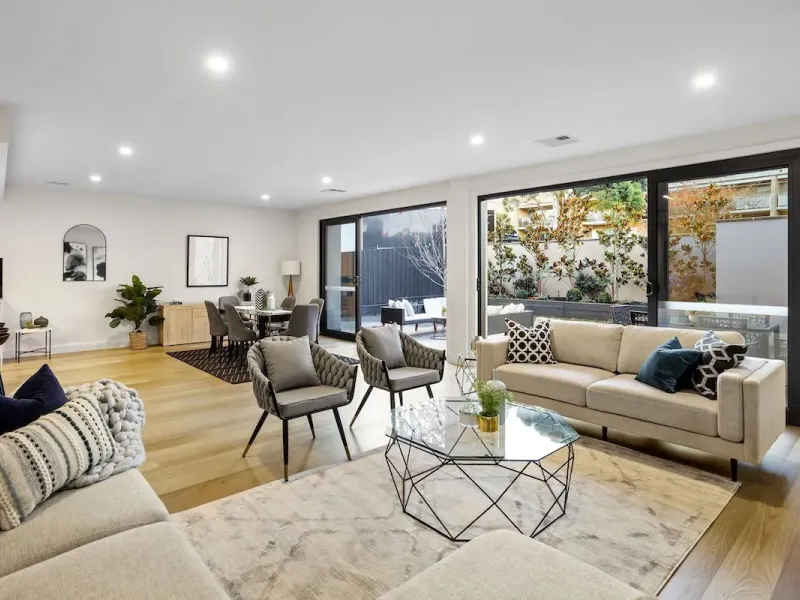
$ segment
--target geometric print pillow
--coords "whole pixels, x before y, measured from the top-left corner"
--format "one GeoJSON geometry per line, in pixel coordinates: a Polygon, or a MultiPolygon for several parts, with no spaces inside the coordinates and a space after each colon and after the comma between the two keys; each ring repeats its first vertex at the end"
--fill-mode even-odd
{"type": "Polygon", "coordinates": [[[549,320],[542,320],[533,327],[529,328],[519,324],[509,319],[506,319],[508,339],[506,363],[556,364],[551,348],[550,335],[551,326],[549,320]]]}
{"type": "Polygon", "coordinates": [[[695,349],[703,351],[703,356],[692,377],[693,386],[698,393],[710,399],[716,399],[718,379],[722,373],[741,364],[745,357],[748,345],[728,344],[718,338],[713,331],[709,331],[695,345],[695,349]]]}

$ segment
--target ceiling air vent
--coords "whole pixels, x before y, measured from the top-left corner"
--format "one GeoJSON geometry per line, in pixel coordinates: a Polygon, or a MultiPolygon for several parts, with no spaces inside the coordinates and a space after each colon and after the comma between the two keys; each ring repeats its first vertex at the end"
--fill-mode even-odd
{"type": "Polygon", "coordinates": [[[579,142],[578,140],[568,135],[560,135],[558,136],[544,139],[536,140],[536,144],[537,143],[550,147],[556,147],[570,144],[579,142]]]}
{"type": "Polygon", "coordinates": [[[67,186],[70,184],[69,183],[61,181],[48,181],[47,184],[50,185],[63,186],[67,186]]]}
{"type": "Polygon", "coordinates": [[[324,189],[320,190],[320,193],[345,193],[346,191],[347,190],[332,188],[327,188],[329,189],[324,189]]]}

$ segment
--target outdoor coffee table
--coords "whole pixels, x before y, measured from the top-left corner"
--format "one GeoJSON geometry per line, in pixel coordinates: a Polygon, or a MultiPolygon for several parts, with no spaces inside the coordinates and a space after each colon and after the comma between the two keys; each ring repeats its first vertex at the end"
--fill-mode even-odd
{"type": "Polygon", "coordinates": [[[516,403],[508,403],[498,431],[494,433],[483,433],[473,426],[470,415],[461,413],[461,407],[474,406],[474,401],[461,398],[433,398],[413,405],[397,408],[390,413],[386,434],[390,439],[384,454],[403,512],[452,541],[461,542],[471,539],[470,528],[490,510],[495,507],[518,532],[534,538],[566,513],[574,459],[573,443],[581,438],[560,414],[545,409],[516,403]],[[447,527],[434,506],[436,502],[426,496],[422,483],[434,474],[447,467],[462,481],[467,481],[490,502],[488,507],[477,512],[467,525],[456,529],[447,527]],[[499,503],[523,476],[547,488],[554,499],[531,532],[524,531],[499,503]],[[506,487],[494,495],[479,475],[470,475],[464,467],[482,466],[496,470],[506,470],[514,474],[506,487]],[[421,469],[413,467],[416,453],[424,453],[434,465],[421,469]],[[428,507],[426,511],[414,511],[415,507],[428,507]]]}

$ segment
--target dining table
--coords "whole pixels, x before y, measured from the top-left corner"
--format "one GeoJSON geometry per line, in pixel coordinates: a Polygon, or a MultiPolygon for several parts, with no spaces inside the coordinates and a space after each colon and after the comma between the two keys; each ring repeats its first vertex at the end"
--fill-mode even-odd
{"type": "Polygon", "coordinates": [[[257,319],[259,338],[261,339],[265,338],[269,335],[273,317],[284,317],[279,320],[284,320],[291,315],[292,311],[283,309],[257,309],[251,305],[238,305],[234,307],[238,312],[255,316],[257,319]]]}

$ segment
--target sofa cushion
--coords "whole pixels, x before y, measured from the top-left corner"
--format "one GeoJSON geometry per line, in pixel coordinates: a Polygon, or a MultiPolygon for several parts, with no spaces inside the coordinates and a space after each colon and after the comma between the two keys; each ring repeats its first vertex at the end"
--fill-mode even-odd
{"type": "Polygon", "coordinates": [[[164,522],[140,527],[96,541],[9,575],[0,580],[0,600],[60,600],[69,599],[92,600],[165,600],[230,600],[195,551],[171,523],[164,522]]]}
{"type": "Polygon", "coordinates": [[[592,383],[616,376],[611,372],[591,367],[561,363],[549,365],[543,364],[509,364],[497,367],[494,372],[496,378],[503,382],[509,390],[552,399],[580,406],[586,406],[586,390],[592,383]]]}
{"type": "Polygon", "coordinates": [[[723,341],[712,331],[708,331],[703,338],[695,344],[695,349],[702,352],[701,362],[693,374],[692,381],[695,391],[708,398],[717,399],[718,379],[724,372],[741,364],[744,359],[748,349],[748,345],[728,344],[723,341]]]}
{"type": "Polygon", "coordinates": [[[598,569],[547,545],[514,532],[501,530],[488,533],[473,540],[399,587],[382,596],[380,600],[463,600],[467,598],[499,598],[537,600],[629,600],[650,598],[598,569]]]}
{"type": "Polygon", "coordinates": [[[276,393],[285,390],[322,385],[314,366],[308,337],[305,336],[290,340],[261,340],[260,347],[263,356],[267,374],[276,393]]]}
{"type": "Polygon", "coordinates": [[[0,534],[0,577],[105,537],[139,526],[168,520],[168,512],[153,490],[137,470],[131,470],[86,488],[61,491],[35,509],[23,523],[16,528],[0,534]]]}
{"type": "Polygon", "coordinates": [[[701,351],[682,348],[676,336],[672,339],[657,347],[648,358],[636,376],[636,380],[671,394],[679,390],[691,387],[691,376],[703,356],[701,351]]]}
{"type": "MultiPolygon", "coordinates": [[[[616,372],[622,373],[637,374],[646,360],[655,348],[676,336],[683,348],[692,348],[696,342],[705,335],[705,331],[697,330],[659,327],[625,326],[622,335],[616,372]]],[[[733,344],[744,344],[744,339],[740,333],[729,331],[716,332],[723,341],[733,344]]]]}
{"type": "Polygon", "coordinates": [[[506,319],[508,342],[506,363],[554,364],[557,362],[553,356],[550,339],[550,321],[546,319],[539,321],[532,327],[526,327],[512,320],[506,319]]]}
{"type": "Polygon", "coordinates": [[[440,381],[440,374],[438,370],[413,367],[400,367],[402,368],[390,369],[388,373],[389,384],[392,391],[398,392],[423,386],[435,384],[440,381]]]}
{"type": "Polygon", "coordinates": [[[692,390],[682,391],[670,394],[657,389],[635,380],[634,374],[622,374],[590,385],[586,394],[588,408],[608,413],[615,414],[709,436],[718,436],[718,420],[717,403],[698,394],[692,390]]]}
{"type": "Polygon", "coordinates": [[[276,398],[281,417],[290,418],[307,414],[348,404],[347,390],[330,386],[319,385],[310,387],[297,388],[276,393],[276,398]]]}
{"type": "Polygon", "coordinates": [[[67,403],[67,398],[61,385],[48,365],[44,365],[17,389],[12,398],[7,398],[0,392],[0,434],[15,430],[33,422],[41,416],[49,413],[67,403]]]}
{"type": "MultiPolygon", "coordinates": [[[[550,319],[551,331],[551,342],[555,361],[597,368],[613,372],[617,370],[617,362],[623,329],[621,325],[554,319],[550,319]]],[[[539,317],[535,320],[539,322],[543,318],[539,317]]]]}
{"type": "Polygon", "coordinates": [[[391,325],[371,328],[362,328],[361,333],[365,348],[369,354],[376,358],[385,362],[388,369],[403,367],[407,366],[403,352],[399,330],[391,325]]]}

